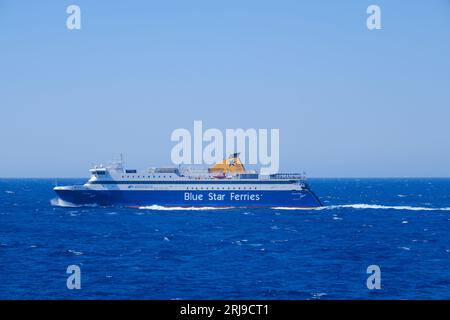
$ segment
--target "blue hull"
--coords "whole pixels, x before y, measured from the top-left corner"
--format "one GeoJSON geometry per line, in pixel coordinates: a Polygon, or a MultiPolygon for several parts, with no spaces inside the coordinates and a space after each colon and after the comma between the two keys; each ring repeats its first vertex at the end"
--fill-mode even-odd
{"type": "Polygon", "coordinates": [[[181,207],[291,207],[314,208],[322,205],[317,196],[309,189],[289,191],[193,191],[173,191],[135,190],[109,190],[105,191],[89,190],[55,190],[60,199],[76,205],[88,205],[95,204],[103,206],[119,205],[122,206],[149,206],[153,205],[181,207]]]}

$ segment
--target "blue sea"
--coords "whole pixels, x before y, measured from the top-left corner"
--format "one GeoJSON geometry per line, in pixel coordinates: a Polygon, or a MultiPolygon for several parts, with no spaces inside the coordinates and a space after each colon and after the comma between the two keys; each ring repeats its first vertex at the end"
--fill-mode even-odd
{"type": "MultiPolygon", "coordinates": [[[[52,191],[55,181],[43,179],[0,179],[0,299],[450,299],[450,179],[310,179],[310,185],[324,203],[324,208],[313,210],[258,209],[192,209],[176,210],[160,207],[134,209],[117,207],[68,207],[60,205],[52,191]],[[81,270],[81,290],[69,290],[66,285],[68,265],[78,265],[81,270]],[[369,265],[378,265],[381,271],[381,290],[369,290],[366,285],[369,265]]],[[[77,184],[85,180],[67,179],[58,184],[77,184]]]]}

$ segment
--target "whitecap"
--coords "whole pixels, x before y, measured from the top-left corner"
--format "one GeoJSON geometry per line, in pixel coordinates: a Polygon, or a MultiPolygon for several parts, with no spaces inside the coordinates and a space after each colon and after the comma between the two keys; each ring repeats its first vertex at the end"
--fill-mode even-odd
{"type": "Polygon", "coordinates": [[[69,215],[72,216],[78,216],[82,214],[80,212],[76,210],[71,210],[73,211],[69,211],[69,215]]]}
{"type": "Polygon", "coordinates": [[[405,251],[409,251],[412,249],[409,247],[398,247],[398,249],[407,250],[405,251]]]}
{"type": "Polygon", "coordinates": [[[253,243],[255,244],[249,244],[250,246],[255,247],[259,247],[263,245],[264,244],[257,243],[253,243]]]}
{"type": "Polygon", "coordinates": [[[15,194],[15,192],[14,191],[6,190],[5,193],[8,194],[15,194]]]}
{"type": "Polygon", "coordinates": [[[85,254],[83,252],[79,251],[72,250],[68,250],[66,251],[72,254],[77,256],[85,254]]]}

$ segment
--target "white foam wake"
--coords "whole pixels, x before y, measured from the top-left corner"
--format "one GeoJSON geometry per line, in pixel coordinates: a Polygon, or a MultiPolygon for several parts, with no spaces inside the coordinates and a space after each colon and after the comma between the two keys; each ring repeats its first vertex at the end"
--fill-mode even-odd
{"type": "Polygon", "coordinates": [[[76,205],[72,203],[66,201],[59,198],[54,198],[53,200],[52,198],[50,202],[52,206],[63,207],[69,207],[71,208],[76,207],[80,207],[80,205],[76,205]]]}
{"type": "MultiPolygon", "coordinates": [[[[357,209],[388,210],[396,210],[419,211],[450,211],[450,207],[426,207],[404,206],[378,205],[379,204],[347,204],[343,205],[330,205],[321,207],[313,208],[291,207],[273,207],[270,209],[279,210],[329,210],[346,208],[357,209]]],[[[137,209],[143,210],[166,211],[194,211],[217,210],[222,210],[233,209],[233,207],[180,207],[182,206],[174,207],[169,207],[157,205],[153,205],[149,206],[142,206],[137,209]]],[[[50,201],[52,206],[75,208],[73,207],[83,207],[83,205],[77,205],[63,200],[59,198],[55,198],[50,201]]],[[[98,205],[86,205],[90,207],[94,207],[98,205]]]]}
{"type": "Polygon", "coordinates": [[[317,208],[317,210],[325,210],[345,208],[360,209],[368,209],[395,210],[399,210],[420,211],[450,211],[450,207],[440,207],[436,208],[428,207],[403,206],[390,206],[386,205],[366,204],[349,204],[345,205],[333,205],[317,208]]]}
{"type": "Polygon", "coordinates": [[[146,210],[167,211],[179,211],[183,210],[192,211],[213,210],[219,210],[230,209],[233,207],[168,207],[156,205],[153,205],[149,206],[142,206],[137,209],[146,210]]]}
{"type": "Polygon", "coordinates": [[[84,207],[98,207],[98,205],[96,204],[90,204],[80,205],[74,204],[70,202],[63,200],[59,198],[53,198],[55,199],[51,199],[50,202],[52,206],[61,207],[75,208],[84,207]]]}
{"type": "Polygon", "coordinates": [[[311,210],[323,209],[325,207],[310,207],[312,208],[304,207],[270,207],[270,209],[279,210],[311,210]]]}

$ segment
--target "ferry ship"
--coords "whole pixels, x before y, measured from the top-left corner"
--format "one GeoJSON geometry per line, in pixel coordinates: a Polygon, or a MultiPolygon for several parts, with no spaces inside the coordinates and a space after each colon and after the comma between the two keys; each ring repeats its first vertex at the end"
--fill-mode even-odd
{"type": "Polygon", "coordinates": [[[313,208],[322,206],[321,202],[308,185],[305,176],[301,174],[280,173],[269,175],[263,175],[254,170],[246,170],[237,153],[209,168],[201,170],[191,167],[186,168],[174,167],[153,168],[141,171],[130,169],[125,169],[122,160],[107,166],[96,166],[90,170],[91,177],[84,185],[66,186],[56,186],[54,190],[60,199],[75,205],[91,205],[110,206],[117,205],[131,207],[137,207],[157,205],[167,207],[280,207],[313,208]]]}

